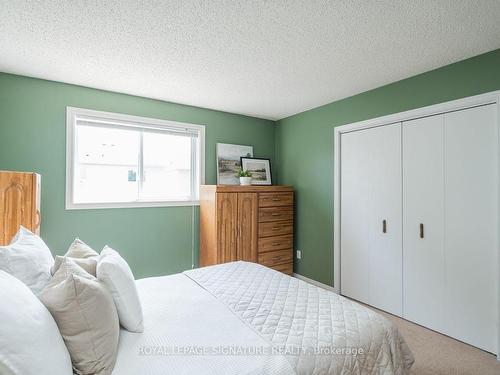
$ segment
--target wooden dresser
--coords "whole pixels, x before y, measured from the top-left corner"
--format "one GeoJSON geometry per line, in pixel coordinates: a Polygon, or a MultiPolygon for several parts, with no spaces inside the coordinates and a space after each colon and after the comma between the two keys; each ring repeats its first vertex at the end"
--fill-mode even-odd
{"type": "Polygon", "coordinates": [[[7,245],[18,231],[21,225],[28,229],[34,233],[39,234],[40,224],[40,174],[32,173],[4,171],[0,171],[0,245],[7,245]]]}
{"type": "Polygon", "coordinates": [[[256,262],[284,273],[293,274],[293,189],[289,186],[255,186],[221,185],[202,185],[200,191],[200,266],[205,266],[239,260],[256,262]]]}

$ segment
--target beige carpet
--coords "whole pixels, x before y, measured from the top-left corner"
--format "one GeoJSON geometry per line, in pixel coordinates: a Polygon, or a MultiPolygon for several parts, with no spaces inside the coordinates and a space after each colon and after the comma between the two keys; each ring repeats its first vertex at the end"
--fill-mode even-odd
{"type": "Polygon", "coordinates": [[[415,358],[415,362],[412,368],[411,374],[422,375],[438,375],[442,374],[465,375],[500,375],[500,363],[495,356],[491,354],[456,340],[389,314],[374,309],[391,320],[397,326],[413,353],[415,358]]]}

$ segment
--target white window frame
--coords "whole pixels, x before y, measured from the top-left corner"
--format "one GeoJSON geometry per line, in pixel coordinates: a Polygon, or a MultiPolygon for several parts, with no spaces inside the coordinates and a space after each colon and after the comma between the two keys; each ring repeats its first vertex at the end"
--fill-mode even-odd
{"type": "MultiPolygon", "coordinates": [[[[137,207],[157,207],[180,206],[192,206],[199,205],[199,185],[204,184],[205,168],[205,126],[201,125],[156,119],[144,117],[72,107],[67,107],[66,142],[66,210],[86,209],[126,208],[137,207]],[[182,130],[191,130],[198,133],[199,148],[198,153],[198,158],[199,172],[192,168],[192,173],[198,172],[197,178],[193,176],[193,180],[197,186],[195,195],[198,199],[194,200],[140,200],[129,202],[80,203],[74,203],[74,189],[75,167],[76,159],[74,154],[76,141],[76,120],[78,116],[91,117],[101,120],[105,120],[111,123],[116,122],[120,127],[127,126],[134,127],[140,129],[173,130],[177,129],[182,130]]],[[[194,147],[191,162],[195,159],[194,147]]],[[[140,159],[142,162],[142,154],[140,159]]]]}

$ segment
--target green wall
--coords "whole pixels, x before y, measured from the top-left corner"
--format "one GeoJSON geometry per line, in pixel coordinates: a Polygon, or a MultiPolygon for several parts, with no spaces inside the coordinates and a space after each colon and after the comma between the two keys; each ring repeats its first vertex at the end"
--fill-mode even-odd
{"type": "Polygon", "coordinates": [[[65,211],[65,163],[66,107],[71,106],[206,125],[206,184],[216,183],[216,142],[254,145],[254,155],[274,159],[274,123],[270,121],[204,109],[48,81],[0,73],[0,169],[7,170],[36,171],[42,175],[42,236],[55,254],[63,254],[76,235],[98,250],[107,244],[119,250],[129,262],[136,278],[179,272],[191,268],[192,234],[195,235],[195,263],[198,257],[198,208],[194,209],[195,224],[192,228],[192,207],[139,208],[65,211]]]}
{"type": "Polygon", "coordinates": [[[296,192],[296,226],[295,249],[302,249],[302,260],[295,260],[295,272],[333,286],[333,128],[337,126],[451,100],[500,89],[500,49],[391,84],[283,119],[277,122],[276,137],[276,151],[278,183],[294,185],[296,192]]]}
{"type": "Polygon", "coordinates": [[[295,272],[333,286],[333,127],[345,124],[500,89],[500,49],[491,52],[292,116],[274,123],[270,121],[60,83],[0,73],[0,169],[34,171],[42,174],[42,235],[54,253],[63,254],[74,237],[78,236],[97,249],[107,244],[120,250],[131,265],[137,278],[178,272],[191,267],[192,238],[194,233],[195,263],[198,257],[198,208],[194,209],[194,228],[192,224],[193,212],[191,207],[141,208],[66,211],[64,207],[65,193],[65,118],[66,105],[206,125],[206,183],[216,183],[215,143],[220,142],[254,145],[254,155],[271,158],[274,164],[273,175],[279,183],[293,185],[296,190],[296,226],[295,249],[302,249],[302,260],[295,260],[295,272]]]}

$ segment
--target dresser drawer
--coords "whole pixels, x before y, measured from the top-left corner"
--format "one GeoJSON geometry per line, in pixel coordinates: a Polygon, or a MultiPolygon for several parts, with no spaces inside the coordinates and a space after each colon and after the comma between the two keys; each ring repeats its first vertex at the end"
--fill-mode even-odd
{"type": "Polygon", "coordinates": [[[281,221],[286,220],[292,220],[293,216],[293,208],[290,206],[286,206],[282,207],[277,207],[259,208],[259,222],[281,221]]]}
{"type": "Polygon", "coordinates": [[[259,224],[259,237],[263,237],[278,236],[284,235],[293,234],[293,221],[285,221],[283,222],[265,222],[259,224]]]}
{"type": "Polygon", "coordinates": [[[285,236],[277,236],[273,237],[261,238],[258,241],[258,252],[261,253],[278,250],[287,249],[293,248],[293,235],[287,235],[285,236]]]}
{"type": "Polygon", "coordinates": [[[258,258],[258,262],[263,265],[268,267],[272,267],[276,265],[286,263],[293,262],[293,252],[291,248],[290,249],[274,251],[272,252],[259,253],[258,258]]]}
{"type": "Polygon", "coordinates": [[[293,274],[293,262],[288,262],[290,263],[287,263],[276,265],[269,267],[275,270],[286,274],[292,276],[293,274]]]}
{"type": "Polygon", "coordinates": [[[287,192],[283,193],[259,193],[259,207],[264,207],[285,206],[289,206],[293,205],[293,192],[287,192]]]}

